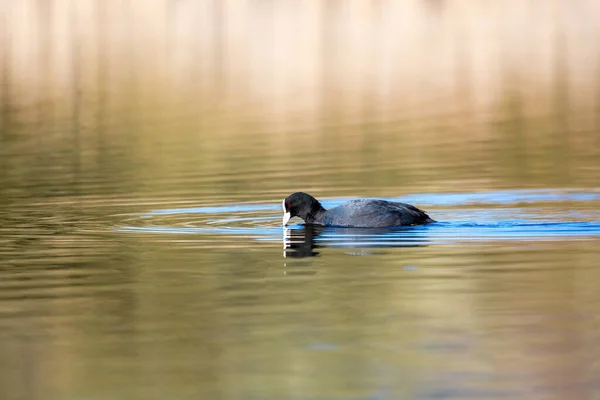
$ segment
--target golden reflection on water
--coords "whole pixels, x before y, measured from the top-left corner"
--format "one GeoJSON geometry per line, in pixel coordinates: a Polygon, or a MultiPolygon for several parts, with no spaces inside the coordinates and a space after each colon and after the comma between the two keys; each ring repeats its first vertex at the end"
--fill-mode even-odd
{"type": "MultiPolygon", "coordinates": [[[[0,360],[0,399],[160,398],[305,399],[324,398],[464,398],[591,399],[598,396],[599,297],[597,236],[572,238],[374,249],[317,248],[317,258],[282,258],[281,241],[256,241],[254,236],[123,233],[119,229],[150,210],[262,202],[276,205],[293,190],[306,190],[319,197],[401,196],[405,194],[535,188],[596,190],[600,173],[600,52],[594,39],[599,33],[597,2],[561,3],[531,2],[332,2],[52,1],[26,0],[0,3],[0,360]]],[[[543,203],[541,215],[568,215],[568,210],[582,210],[593,216],[594,202],[543,203]]],[[[162,218],[163,224],[186,227],[207,223],[207,216],[182,215],[162,218]]]]}
{"type": "MultiPolygon", "coordinates": [[[[316,275],[282,275],[282,259],[263,251],[196,252],[170,244],[146,246],[141,240],[119,269],[106,262],[101,268],[108,284],[83,291],[67,282],[77,282],[77,276],[65,277],[56,298],[29,296],[14,300],[3,299],[2,352],[11,362],[10,377],[2,386],[10,394],[22,393],[27,378],[37,388],[68,399],[78,392],[130,398],[159,397],[171,392],[187,398],[192,396],[294,398],[335,397],[370,397],[385,389],[387,398],[447,396],[451,398],[486,397],[563,398],[574,394],[593,399],[598,371],[594,356],[598,339],[597,315],[600,299],[594,285],[599,277],[594,267],[598,252],[585,243],[565,242],[557,252],[555,243],[540,243],[516,252],[509,246],[433,247],[392,252],[376,257],[353,257],[333,252],[309,265],[296,264],[295,269],[315,269],[316,275]]],[[[34,271],[22,273],[37,282],[39,277],[34,271]]],[[[2,286],[3,295],[13,289],[5,282],[2,286]]]]}
{"type": "Polygon", "coordinates": [[[59,178],[69,182],[104,181],[103,173],[120,174],[121,191],[165,191],[177,196],[191,186],[199,172],[204,178],[201,195],[254,191],[245,201],[276,188],[283,193],[307,186],[316,191],[329,191],[333,180],[341,194],[356,194],[356,187],[365,187],[365,194],[384,195],[418,187],[420,191],[475,190],[492,187],[595,186],[598,173],[600,112],[600,52],[594,42],[580,38],[597,35],[598,28],[591,17],[598,7],[593,1],[583,1],[577,9],[557,4],[520,4],[483,6],[478,2],[463,4],[354,2],[350,3],[181,2],[169,1],[132,2],[126,7],[120,2],[53,2],[44,5],[27,0],[2,3],[0,119],[4,175],[7,182],[35,181],[40,171],[70,170],[59,178]],[[261,178],[267,170],[271,178],[266,185],[261,178]],[[31,154],[42,148],[50,150],[43,155],[31,154]]]}

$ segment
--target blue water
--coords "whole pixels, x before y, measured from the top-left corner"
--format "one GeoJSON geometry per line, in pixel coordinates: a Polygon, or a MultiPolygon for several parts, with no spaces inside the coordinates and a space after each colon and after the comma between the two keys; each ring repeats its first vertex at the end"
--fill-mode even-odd
{"type": "MultiPolygon", "coordinates": [[[[222,235],[229,237],[243,236],[260,241],[283,241],[285,248],[292,243],[309,243],[320,246],[343,247],[394,247],[477,242],[489,242],[501,240],[558,240],[600,237],[600,213],[595,202],[600,201],[600,191],[515,190],[478,193],[463,193],[415,194],[386,200],[412,203],[428,211],[431,216],[439,222],[423,226],[386,229],[326,228],[314,229],[303,225],[302,221],[296,218],[297,223],[285,228],[281,227],[281,210],[279,202],[268,204],[234,204],[211,207],[159,209],[131,216],[118,231],[171,234],[222,235]]],[[[329,209],[350,199],[346,198],[322,199],[323,205],[329,209]]]]}

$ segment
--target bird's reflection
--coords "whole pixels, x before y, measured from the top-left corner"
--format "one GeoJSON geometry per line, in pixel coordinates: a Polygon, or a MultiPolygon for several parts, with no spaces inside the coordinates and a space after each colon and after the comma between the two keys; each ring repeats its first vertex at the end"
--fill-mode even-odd
{"type": "Polygon", "coordinates": [[[377,228],[355,228],[327,227],[307,224],[294,227],[284,227],[283,238],[283,258],[299,258],[314,257],[320,254],[318,249],[326,247],[346,248],[360,250],[348,254],[359,255],[373,254],[373,250],[363,251],[367,249],[405,247],[418,247],[427,245],[427,232],[429,228],[423,227],[377,228]]]}
{"type": "Polygon", "coordinates": [[[283,242],[283,254],[284,258],[297,258],[314,257],[320,254],[315,249],[321,247],[315,243],[315,240],[326,227],[311,225],[304,225],[296,229],[284,227],[283,242]]]}

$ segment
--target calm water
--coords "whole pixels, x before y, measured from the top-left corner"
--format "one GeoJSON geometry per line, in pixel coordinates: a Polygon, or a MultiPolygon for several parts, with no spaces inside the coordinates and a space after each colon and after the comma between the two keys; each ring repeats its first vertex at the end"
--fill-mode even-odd
{"type": "Polygon", "coordinates": [[[125,12],[121,3],[49,3],[28,1],[0,4],[0,399],[372,399],[600,399],[600,79],[596,63],[600,53],[588,36],[598,33],[595,2],[584,2],[557,17],[548,8],[463,8],[442,1],[402,7],[393,2],[372,2],[372,7],[246,1],[239,9],[208,2],[155,2],[142,13],[131,12],[141,5],[135,0],[125,12]],[[281,200],[298,189],[312,193],[329,208],[352,198],[374,197],[409,202],[425,209],[438,223],[420,227],[377,230],[304,227],[296,218],[288,228],[281,227],[281,200]]]}

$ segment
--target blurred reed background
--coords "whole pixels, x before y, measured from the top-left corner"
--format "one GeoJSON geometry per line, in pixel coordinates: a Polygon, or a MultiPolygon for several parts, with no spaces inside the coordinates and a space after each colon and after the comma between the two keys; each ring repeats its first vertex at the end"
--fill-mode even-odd
{"type": "MultiPolygon", "coordinates": [[[[113,158],[127,153],[126,169],[137,171],[123,186],[131,191],[132,183],[145,181],[153,188],[189,167],[178,164],[193,157],[204,171],[234,172],[253,167],[239,162],[240,155],[246,152],[271,172],[280,168],[283,157],[325,155],[331,160],[315,160],[326,176],[328,165],[344,173],[344,160],[351,159],[364,172],[375,163],[385,177],[372,184],[430,182],[423,190],[439,190],[513,186],[558,187],[596,183],[600,142],[600,4],[596,1],[401,1],[127,0],[22,0],[0,2],[0,140],[5,150],[5,169],[33,170],[31,180],[45,167],[61,165],[78,176],[94,165],[105,171],[124,164],[113,158]],[[12,162],[7,155],[34,147],[46,149],[45,155],[12,162]],[[168,145],[177,146],[177,151],[165,152],[168,145]],[[345,154],[342,160],[334,158],[340,150],[345,154]]],[[[348,178],[369,185],[371,178],[354,175],[348,178]]],[[[295,183],[314,186],[315,176],[295,183]]],[[[287,190],[285,178],[271,183],[287,190]]],[[[240,182],[237,189],[250,189],[240,182]]]]}

